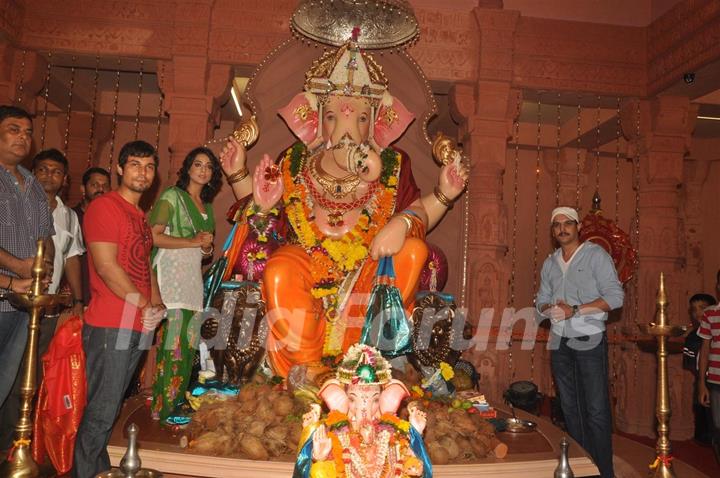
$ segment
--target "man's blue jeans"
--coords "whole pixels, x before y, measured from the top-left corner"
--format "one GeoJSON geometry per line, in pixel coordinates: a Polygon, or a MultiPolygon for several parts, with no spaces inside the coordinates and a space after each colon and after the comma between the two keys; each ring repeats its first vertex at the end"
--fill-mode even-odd
{"type": "Polygon", "coordinates": [[[77,434],[74,452],[73,478],[93,478],[99,473],[110,469],[111,465],[106,448],[108,444],[114,423],[121,409],[125,392],[131,381],[147,340],[152,338],[152,334],[144,334],[126,329],[104,328],[95,327],[84,324],[83,329],[83,347],[86,357],[87,405],[77,434]]]}
{"type": "Polygon", "coordinates": [[[553,375],[556,385],[568,433],[588,452],[599,469],[601,477],[610,478],[614,477],[612,457],[612,417],[610,405],[608,383],[608,349],[606,333],[576,338],[561,338],[551,335],[554,346],[551,356],[553,375]]]}
{"type": "Polygon", "coordinates": [[[10,312],[0,312],[0,406],[4,403],[14,384],[24,353],[26,345],[28,333],[28,322],[29,318],[27,312],[17,311],[10,312]]]}

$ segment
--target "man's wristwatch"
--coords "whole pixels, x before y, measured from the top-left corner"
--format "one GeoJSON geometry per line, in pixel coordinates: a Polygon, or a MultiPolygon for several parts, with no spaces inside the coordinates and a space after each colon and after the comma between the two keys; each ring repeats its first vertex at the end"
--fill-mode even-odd
{"type": "Polygon", "coordinates": [[[578,316],[579,312],[579,305],[573,305],[572,308],[573,313],[571,317],[573,317],[578,316]]]}

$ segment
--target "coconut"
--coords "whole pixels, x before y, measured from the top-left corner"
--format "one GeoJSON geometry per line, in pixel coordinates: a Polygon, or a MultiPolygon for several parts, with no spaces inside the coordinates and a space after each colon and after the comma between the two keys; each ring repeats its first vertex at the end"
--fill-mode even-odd
{"type": "Polygon", "coordinates": [[[459,457],[465,460],[472,459],[474,454],[469,439],[462,437],[457,439],[456,444],[460,451],[459,457]]]}
{"type": "Polygon", "coordinates": [[[250,459],[255,460],[268,460],[269,456],[268,452],[262,443],[260,439],[249,434],[245,434],[239,444],[240,451],[250,459]]]}
{"type": "Polygon", "coordinates": [[[290,448],[293,449],[297,448],[299,446],[299,442],[302,436],[302,423],[295,421],[290,424],[288,435],[288,443],[290,448]]]}
{"type": "Polygon", "coordinates": [[[428,450],[432,463],[439,465],[444,465],[449,463],[449,455],[446,449],[440,445],[435,442],[428,444],[428,450]]]}
{"type": "Polygon", "coordinates": [[[249,401],[254,401],[256,396],[256,392],[257,386],[247,385],[242,387],[239,391],[237,396],[237,400],[242,403],[249,401]]]}
{"type": "Polygon", "coordinates": [[[260,419],[268,422],[275,418],[275,413],[272,406],[267,402],[261,402],[255,411],[255,416],[260,419]]]}
{"type": "Polygon", "coordinates": [[[455,460],[460,454],[460,449],[454,439],[449,436],[446,436],[440,439],[440,443],[445,450],[447,450],[448,455],[450,460],[455,460]]]}
{"type": "Polygon", "coordinates": [[[483,435],[477,433],[470,441],[471,446],[477,458],[485,458],[489,454],[491,450],[490,446],[489,439],[483,435]]]}
{"type": "Polygon", "coordinates": [[[288,428],[283,425],[274,425],[269,427],[265,430],[265,434],[269,440],[274,440],[285,443],[288,432],[288,428]]]}
{"type": "Polygon", "coordinates": [[[257,437],[261,437],[264,433],[267,423],[261,420],[254,420],[248,427],[245,431],[246,433],[257,437]]]}
{"type": "Polygon", "coordinates": [[[209,454],[219,456],[231,454],[232,444],[232,438],[226,434],[218,432],[206,432],[197,438],[189,443],[189,447],[195,451],[205,454],[209,454]]]}
{"type": "Polygon", "coordinates": [[[283,418],[290,414],[294,410],[294,405],[293,401],[290,397],[286,396],[282,396],[273,401],[273,406],[275,410],[275,414],[283,418]]]}

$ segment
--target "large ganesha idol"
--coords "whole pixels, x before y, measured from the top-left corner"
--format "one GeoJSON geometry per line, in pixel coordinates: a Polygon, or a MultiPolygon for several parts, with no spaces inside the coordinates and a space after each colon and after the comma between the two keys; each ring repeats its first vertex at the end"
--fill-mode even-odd
{"type": "Polygon", "coordinates": [[[281,154],[276,162],[265,155],[252,175],[247,171],[245,146],[231,138],[221,153],[222,164],[237,199],[235,218],[239,224],[228,254],[230,269],[250,280],[262,280],[269,315],[268,360],[276,375],[286,377],[292,365],[301,364],[322,370],[322,363],[337,357],[359,341],[367,304],[357,298],[366,298],[372,288],[380,257],[393,257],[397,286],[407,309],[411,307],[427,253],[424,234],[435,226],[463,191],[469,173],[457,160],[442,167],[434,192],[423,196],[413,178],[409,155],[390,146],[412,122],[413,116],[388,90],[388,83],[379,64],[352,39],[338,49],[324,53],[307,71],[304,91],[296,95],[279,113],[300,141],[281,154]]]}
{"type": "Polygon", "coordinates": [[[330,411],[326,418],[321,420],[320,405],[313,404],[310,411],[303,416],[303,430],[293,478],[325,478],[346,477],[350,478],[423,477],[432,477],[432,467],[422,439],[426,423],[426,415],[411,403],[408,407],[409,421],[398,418],[397,414],[401,401],[410,394],[402,383],[392,379],[390,365],[375,348],[361,344],[356,344],[350,348],[337,370],[336,379],[327,380],[320,390],[320,395],[330,411]]]}

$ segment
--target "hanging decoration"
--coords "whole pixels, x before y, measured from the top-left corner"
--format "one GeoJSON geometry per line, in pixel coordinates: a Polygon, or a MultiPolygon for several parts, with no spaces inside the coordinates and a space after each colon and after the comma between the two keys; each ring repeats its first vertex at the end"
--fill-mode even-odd
{"type": "Polygon", "coordinates": [[[616,106],[616,140],[615,163],[615,222],[619,224],[620,200],[620,157],[621,127],[621,120],[620,107],[621,101],[620,97],[617,97],[616,106]]]}
{"type": "Polygon", "coordinates": [[[601,99],[600,95],[597,96],[596,113],[596,127],[595,131],[596,135],[595,160],[595,194],[599,195],[600,189],[600,133],[601,111],[601,99]]]}
{"type": "Polygon", "coordinates": [[[114,93],[113,110],[111,128],[111,135],[109,153],[109,164],[108,169],[112,174],[112,169],[114,156],[115,142],[117,126],[117,118],[118,102],[120,82],[120,73],[121,59],[117,58],[117,66],[115,88],[114,93]]]}
{"type": "Polygon", "coordinates": [[[63,153],[66,157],[68,153],[68,146],[70,134],[70,130],[72,113],[72,103],[76,68],[75,64],[77,59],[74,55],[72,59],[71,73],[69,85],[68,100],[68,105],[66,111],[66,126],[64,134],[63,145],[63,153]]]}
{"type": "Polygon", "coordinates": [[[100,57],[96,55],[95,60],[95,67],[93,81],[93,88],[91,110],[89,138],[88,141],[88,156],[86,165],[86,169],[89,169],[92,165],[94,142],[96,112],[99,77],[99,67],[100,57]]]}
{"type": "MultiPolygon", "coordinates": [[[[640,132],[640,101],[638,98],[636,106],[635,119],[636,146],[633,161],[633,181],[635,194],[634,227],[634,246],[639,249],[640,243],[640,147],[641,143],[640,132]]],[[[636,335],[640,325],[639,318],[639,290],[640,286],[639,277],[639,259],[636,263],[636,272],[634,276],[633,287],[634,291],[633,296],[633,312],[634,330],[636,335]]],[[[639,361],[639,347],[635,345],[633,355],[633,363],[634,367],[633,374],[633,379],[636,384],[638,375],[637,365],[639,361]]]]}
{"type": "Polygon", "coordinates": [[[19,77],[16,89],[16,96],[15,103],[22,104],[23,100],[24,84],[24,79],[26,59],[26,55],[27,51],[23,49],[21,57],[21,64],[19,73],[19,77]]]}
{"type": "Polygon", "coordinates": [[[555,170],[555,207],[560,206],[559,194],[560,196],[560,168],[561,146],[561,107],[560,103],[561,95],[558,91],[557,95],[556,116],[556,147],[555,170]]]}
{"type": "Polygon", "coordinates": [[[161,89],[164,79],[164,73],[165,65],[162,61],[161,64],[158,81],[158,88],[159,96],[157,117],[156,132],[156,137],[155,148],[157,152],[159,150],[160,136],[162,115],[163,107],[164,95],[161,89]]]}
{"type": "Polygon", "coordinates": [[[134,140],[138,139],[140,119],[142,96],[144,65],[144,61],[142,58],[140,61],[139,72],[138,85],[136,105],[136,112],[134,124],[134,140]]]}
{"type": "MultiPolygon", "coordinates": [[[[521,99],[519,93],[516,104],[515,120],[514,123],[514,149],[513,172],[513,217],[511,239],[511,268],[509,288],[509,299],[508,306],[514,309],[515,303],[515,283],[517,271],[517,237],[518,221],[519,177],[519,139],[520,111],[521,99]]],[[[512,348],[513,346],[512,325],[507,325],[510,329],[508,335],[508,369],[510,373],[510,383],[514,382],[515,372],[512,348]]]]}
{"type": "Polygon", "coordinates": [[[44,98],[44,104],[41,125],[40,150],[44,149],[46,128],[47,124],[47,117],[49,96],[49,92],[50,78],[52,66],[52,52],[48,52],[48,60],[47,64],[45,81],[44,98]]]}
{"type": "MultiPolygon", "coordinates": [[[[540,184],[541,162],[542,151],[541,147],[542,121],[542,107],[541,100],[542,94],[538,91],[537,108],[536,148],[535,175],[535,206],[534,229],[533,266],[533,291],[538,290],[538,269],[540,214],[540,184]]],[[[533,381],[534,375],[535,347],[530,350],[530,381],[533,381]]]]}
{"type": "Polygon", "coordinates": [[[580,203],[581,181],[580,179],[581,163],[581,120],[582,110],[581,101],[582,97],[578,94],[577,117],[577,127],[576,150],[576,196],[575,209],[579,211],[580,203]]]}
{"type": "Polygon", "coordinates": [[[468,280],[469,244],[469,221],[470,199],[470,181],[468,181],[465,189],[463,201],[463,243],[462,247],[463,253],[461,284],[461,297],[460,304],[463,311],[466,310],[467,284],[468,280]]]}

